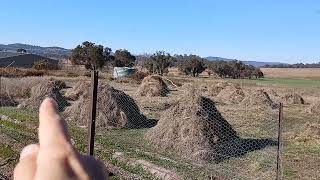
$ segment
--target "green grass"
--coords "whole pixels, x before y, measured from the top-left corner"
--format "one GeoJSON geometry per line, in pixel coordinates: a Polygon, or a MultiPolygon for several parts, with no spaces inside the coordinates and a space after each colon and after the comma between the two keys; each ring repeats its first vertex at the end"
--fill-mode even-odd
{"type": "Polygon", "coordinates": [[[231,80],[228,81],[234,81],[242,83],[250,84],[265,85],[276,85],[292,87],[320,87],[320,80],[299,79],[295,79],[279,78],[261,78],[263,79],[251,80],[247,79],[231,80]]]}
{"type": "Polygon", "coordinates": [[[0,157],[4,159],[10,159],[15,157],[15,152],[13,151],[11,146],[7,144],[0,143],[0,157]]]}
{"type": "Polygon", "coordinates": [[[287,154],[299,154],[308,155],[316,157],[320,157],[320,146],[316,144],[314,145],[305,145],[302,143],[298,143],[292,144],[294,143],[285,142],[286,146],[284,148],[284,153],[287,154]]]}
{"type": "Polygon", "coordinates": [[[289,179],[296,178],[297,172],[297,170],[295,170],[287,166],[286,165],[283,169],[283,174],[286,179],[289,179]]]}
{"type": "Polygon", "coordinates": [[[5,127],[6,129],[10,129],[16,131],[29,133],[34,132],[25,126],[20,124],[19,124],[6,120],[1,120],[0,123],[0,125],[5,127]]]}
{"type": "Polygon", "coordinates": [[[0,114],[5,115],[11,118],[12,119],[16,119],[22,122],[29,121],[35,121],[37,118],[30,112],[29,111],[12,108],[5,107],[1,107],[0,110],[0,114]]]}
{"type": "Polygon", "coordinates": [[[268,84],[284,85],[291,86],[299,86],[306,87],[304,86],[313,87],[320,87],[320,80],[316,80],[298,79],[290,79],[272,78],[266,78],[258,80],[257,79],[257,83],[268,84]]]}

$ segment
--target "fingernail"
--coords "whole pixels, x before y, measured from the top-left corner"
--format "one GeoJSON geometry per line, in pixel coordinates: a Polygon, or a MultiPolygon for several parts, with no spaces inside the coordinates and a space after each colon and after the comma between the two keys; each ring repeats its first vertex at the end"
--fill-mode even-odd
{"type": "Polygon", "coordinates": [[[36,145],[28,145],[30,146],[26,146],[25,149],[24,147],[21,153],[20,154],[20,160],[24,159],[24,158],[33,154],[37,152],[38,148],[38,146],[36,145]]]}
{"type": "Polygon", "coordinates": [[[57,108],[58,106],[57,102],[56,101],[56,100],[51,97],[46,97],[46,100],[50,103],[57,108]]]}

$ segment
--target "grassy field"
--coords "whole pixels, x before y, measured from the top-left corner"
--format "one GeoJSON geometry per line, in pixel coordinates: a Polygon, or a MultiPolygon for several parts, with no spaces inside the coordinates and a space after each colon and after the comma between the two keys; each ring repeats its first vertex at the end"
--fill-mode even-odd
{"type": "MultiPolygon", "coordinates": [[[[117,130],[97,129],[95,148],[95,153],[115,175],[112,179],[166,179],[165,177],[177,177],[184,179],[274,179],[275,175],[277,146],[275,144],[261,148],[251,150],[238,156],[232,156],[219,163],[198,163],[179,156],[174,150],[157,148],[144,137],[147,128],[142,129],[127,129],[117,130]]],[[[320,94],[319,90],[320,82],[316,79],[308,79],[284,77],[267,77],[260,80],[228,80],[242,85],[243,90],[249,95],[251,91],[263,88],[275,90],[281,97],[287,93],[297,92],[303,95],[308,104],[303,105],[286,105],[284,111],[283,137],[284,143],[283,155],[284,179],[320,179],[320,146],[313,142],[317,140],[303,141],[297,139],[298,135],[304,131],[304,126],[309,123],[320,124],[320,117],[316,114],[309,114],[304,111],[312,102],[320,100],[320,94]]],[[[26,144],[37,142],[37,114],[12,107],[0,107],[0,180],[11,176],[13,168],[17,161],[19,153],[26,144]]],[[[277,139],[277,110],[271,110],[258,107],[243,107],[239,105],[218,103],[217,108],[237,132],[242,139],[256,139],[249,142],[258,142],[263,138],[277,139]]],[[[112,86],[125,92],[135,100],[144,115],[151,119],[159,119],[166,109],[174,103],[184,91],[182,87],[169,86],[172,91],[168,97],[156,97],[152,98],[138,97],[134,94],[140,85],[124,81],[120,82],[101,79],[100,82],[107,82],[112,86]]],[[[3,79],[2,89],[6,92],[12,92],[18,99],[28,98],[18,88],[23,85],[27,92],[34,84],[49,79],[41,77],[37,78],[28,78],[36,83],[26,83],[25,78],[15,79],[3,79]]],[[[209,87],[222,79],[202,78],[168,77],[175,83],[181,85],[188,83],[195,84],[204,96],[210,97],[209,87]]],[[[86,129],[75,125],[71,119],[68,123],[75,146],[80,152],[85,153],[86,149],[86,129]]],[[[72,86],[80,78],[64,77],[58,77],[66,82],[68,86],[72,86]]],[[[80,80],[89,80],[85,76],[80,80]]],[[[237,151],[232,148],[228,151],[237,151]]],[[[250,144],[254,146],[258,144],[250,144]]]]}
{"type": "Polygon", "coordinates": [[[279,86],[298,87],[320,87],[320,80],[302,79],[298,79],[280,78],[261,78],[263,79],[253,80],[246,79],[240,80],[230,80],[230,81],[243,83],[259,85],[266,86],[279,86]]]}
{"type": "Polygon", "coordinates": [[[320,68],[261,68],[261,70],[267,78],[275,78],[294,79],[307,79],[320,80],[320,68]]]}
{"type": "MultiPolygon", "coordinates": [[[[96,137],[95,151],[97,156],[105,162],[107,166],[117,172],[117,168],[121,169],[118,173],[129,178],[136,177],[140,179],[157,179],[158,177],[152,174],[144,168],[143,164],[138,164],[130,163],[130,161],[143,161],[152,163],[155,168],[164,168],[176,174],[181,178],[186,179],[206,179],[209,177],[225,177],[241,179],[246,179],[255,169],[249,169],[253,167],[257,168],[261,171],[260,176],[270,177],[270,169],[275,169],[269,165],[275,165],[273,160],[276,156],[275,151],[275,147],[271,147],[263,151],[257,151],[239,158],[231,158],[227,161],[217,164],[208,164],[205,166],[201,165],[181,159],[173,153],[163,150],[154,148],[150,143],[144,140],[143,136],[147,129],[117,130],[110,130],[98,129],[96,137]],[[241,164],[245,163],[250,167],[246,167],[244,172],[244,167],[234,166],[236,164],[241,164]],[[116,158],[114,154],[122,152],[123,158],[116,158]]],[[[11,108],[0,108],[1,114],[7,116],[9,120],[1,120],[1,127],[2,143],[0,145],[0,156],[6,168],[1,169],[0,173],[4,176],[9,176],[11,172],[5,170],[12,170],[17,161],[19,152],[24,145],[37,142],[37,117],[27,112],[11,108]]],[[[86,130],[69,123],[69,128],[72,137],[75,142],[76,148],[81,152],[85,153],[86,149],[86,130]]],[[[120,178],[116,176],[114,179],[120,178]]]]}

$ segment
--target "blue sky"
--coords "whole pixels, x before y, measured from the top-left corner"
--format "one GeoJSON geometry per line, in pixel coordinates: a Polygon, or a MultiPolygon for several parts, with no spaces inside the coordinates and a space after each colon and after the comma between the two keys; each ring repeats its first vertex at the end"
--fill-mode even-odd
{"type": "Polygon", "coordinates": [[[114,49],[125,48],[136,54],[145,53],[151,53],[157,50],[164,50],[171,53],[187,54],[191,53],[203,56],[217,56],[245,60],[294,62],[320,62],[320,0],[157,0],[116,0],[112,1],[104,0],[79,0],[75,1],[67,0],[0,0],[0,11],[1,22],[0,31],[0,43],[6,44],[18,42],[44,46],[59,46],[67,48],[72,48],[83,41],[88,40],[114,49]]]}

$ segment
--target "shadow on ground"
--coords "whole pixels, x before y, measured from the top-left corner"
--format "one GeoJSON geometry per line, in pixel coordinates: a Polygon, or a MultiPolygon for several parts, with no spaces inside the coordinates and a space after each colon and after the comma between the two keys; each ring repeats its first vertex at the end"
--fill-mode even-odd
{"type": "Polygon", "coordinates": [[[210,139],[209,141],[211,145],[212,149],[211,160],[217,163],[221,162],[230,158],[234,158],[242,156],[250,152],[258,150],[271,146],[277,146],[278,142],[275,140],[268,138],[261,139],[257,138],[243,138],[239,137],[237,132],[233,128],[231,124],[227,121],[215,106],[215,102],[208,98],[202,97],[201,102],[204,109],[206,115],[207,115],[211,125],[207,127],[206,132],[208,133],[207,135],[210,139]],[[218,140],[214,140],[217,138],[218,136],[218,140]]]}
{"type": "Polygon", "coordinates": [[[213,152],[215,152],[213,156],[213,161],[218,163],[228,159],[231,158],[235,158],[240,157],[254,151],[263,149],[270,146],[277,146],[278,142],[274,140],[270,139],[246,139],[238,138],[230,141],[223,142],[216,145],[215,146],[213,152]]]}

